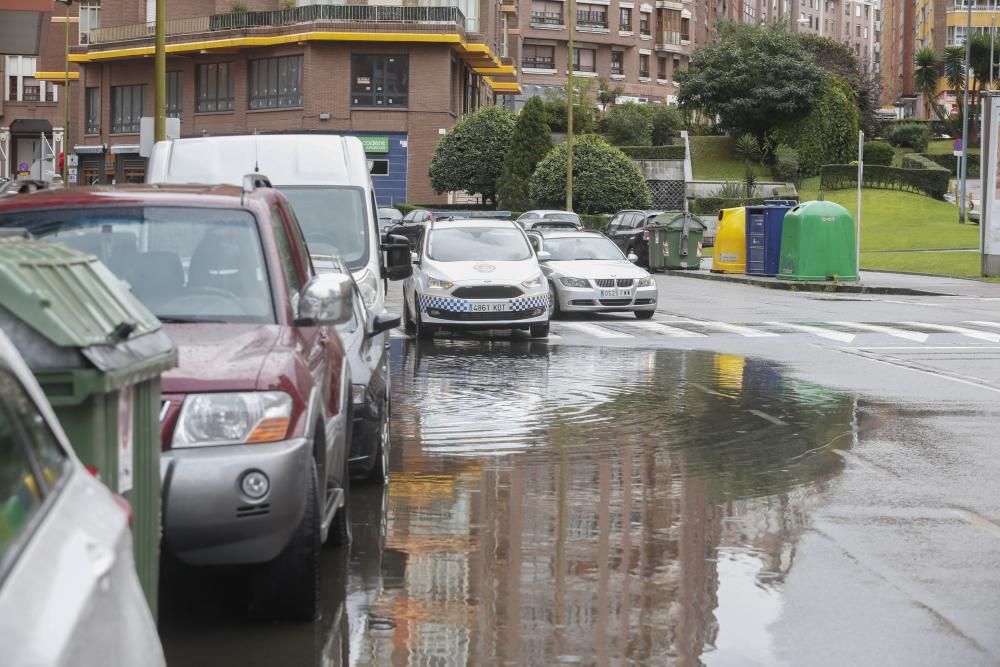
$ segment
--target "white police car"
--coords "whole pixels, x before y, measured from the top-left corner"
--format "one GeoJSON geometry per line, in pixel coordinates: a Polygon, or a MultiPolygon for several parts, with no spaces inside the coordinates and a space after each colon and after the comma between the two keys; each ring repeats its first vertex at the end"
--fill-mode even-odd
{"type": "Polygon", "coordinates": [[[528,329],[532,337],[547,337],[549,329],[548,287],[533,249],[523,231],[514,222],[488,219],[461,219],[429,222],[425,233],[413,255],[413,276],[404,281],[404,320],[406,331],[422,338],[431,337],[436,329],[528,329]]]}

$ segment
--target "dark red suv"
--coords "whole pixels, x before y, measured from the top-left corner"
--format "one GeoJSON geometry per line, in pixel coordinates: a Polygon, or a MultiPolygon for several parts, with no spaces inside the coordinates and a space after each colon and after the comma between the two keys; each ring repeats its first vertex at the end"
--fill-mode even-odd
{"type": "Polygon", "coordinates": [[[310,620],[318,613],[320,543],[350,541],[348,456],[351,419],[351,380],[342,345],[334,327],[350,318],[354,293],[351,276],[335,273],[316,275],[301,231],[287,200],[260,175],[250,175],[242,186],[133,186],[41,192],[0,199],[0,226],[26,228],[32,235],[96,255],[165,324],[180,353],[180,366],[163,377],[161,420],[164,549],[190,565],[253,564],[255,606],[263,615],[310,620]]]}

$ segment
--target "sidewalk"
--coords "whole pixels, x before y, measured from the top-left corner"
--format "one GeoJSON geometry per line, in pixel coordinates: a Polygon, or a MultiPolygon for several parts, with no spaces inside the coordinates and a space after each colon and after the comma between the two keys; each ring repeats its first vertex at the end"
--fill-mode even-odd
{"type": "Polygon", "coordinates": [[[735,283],[770,289],[794,291],[909,295],[939,295],[1000,298],[1000,283],[990,283],[973,280],[913,274],[872,271],[862,271],[860,282],[844,282],[835,284],[827,281],[821,282],[789,281],[770,277],[715,273],[710,271],[711,258],[703,258],[700,270],[665,270],[664,275],[735,283]]]}

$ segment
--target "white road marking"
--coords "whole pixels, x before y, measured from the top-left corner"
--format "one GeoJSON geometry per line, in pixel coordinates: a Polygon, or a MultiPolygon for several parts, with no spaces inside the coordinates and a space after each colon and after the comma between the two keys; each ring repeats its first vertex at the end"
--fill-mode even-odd
{"type": "Polygon", "coordinates": [[[995,328],[1000,328],[1000,323],[996,322],[984,321],[967,321],[964,323],[970,324],[974,324],[980,326],[990,327],[995,328]]]}
{"type": "Polygon", "coordinates": [[[911,326],[930,329],[950,333],[956,333],[968,337],[995,343],[1000,342],[1000,334],[986,332],[955,326],[909,321],[901,323],[911,326]]]}
{"type": "Polygon", "coordinates": [[[908,351],[918,350],[923,351],[945,351],[964,350],[975,351],[977,354],[983,351],[992,350],[1000,350],[1000,347],[968,344],[970,345],[951,346],[860,346],[855,349],[860,350],[870,350],[877,351],[881,350],[908,351]]]}
{"type": "Polygon", "coordinates": [[[767,322],[768,325],[783,327],[812,334],[829,339],[847,343],[851,343],[856,338],[854,334],[830,330],[818,327],[807,325],[779,322],[767,322]]]}
{"type": "Polygon", "coordinates": [[[562,327],[568,328],[600,338],[635,338],[632,335],[612,330],[592,324],[568,322],[562,323],[562,327]]]}
{"type": "Polygon", "coordinates": [[[699,333],[657,322],[643,321],[632,321],[630,322],[621,322],[620,324],[644,330],[663,335],[674,337],[706,337],[705,334],[699,333]]]}
{"type": "Polygon", "coordinates": [[[903,330],[885,326],[863,323],[837,321],[828,323],[834,325],[861,330],[884,334],[921,343],[926,342],[928,338],[928,334],[903,330]]]}
{"type": "Polygon", "coordinates": [[[736,333],[745,337],[776,337],[781,334],[760,331],[749,327],[721,322],[693,320],[690,323],[730,333],[736,333]]]}
{"type": "Polygon", "coordinates": [[[1000,526],[986,518],[972,511],[958,508],[954,508],[953,511],[966,522],[984,529],[1000,538],[1000,526]]]}
{"type": "Polygon", "coordinates": [[[766,420],[776,425],[782,426],[786,426],[788,423],[780,419],[772,416],[762,411],[752,409],[746,411],[754,415],[766,420]]]}

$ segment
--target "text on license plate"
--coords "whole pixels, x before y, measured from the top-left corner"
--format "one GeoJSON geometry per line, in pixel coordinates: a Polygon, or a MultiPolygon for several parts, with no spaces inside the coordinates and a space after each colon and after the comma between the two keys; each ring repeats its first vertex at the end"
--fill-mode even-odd
{"type": "Polygon", "coordinates": [[[601,291],[601,298],[614,298],[618,297],[623,298],[627,298],[631,296],[630,290],[626,289],[607,289],[601,291]]]}
{"type": "Polygon", "coordinates": [[[502,312],[508,310],[508,304],[504,303],[473,303],[472,306],[473,312],[502,312]]]}

